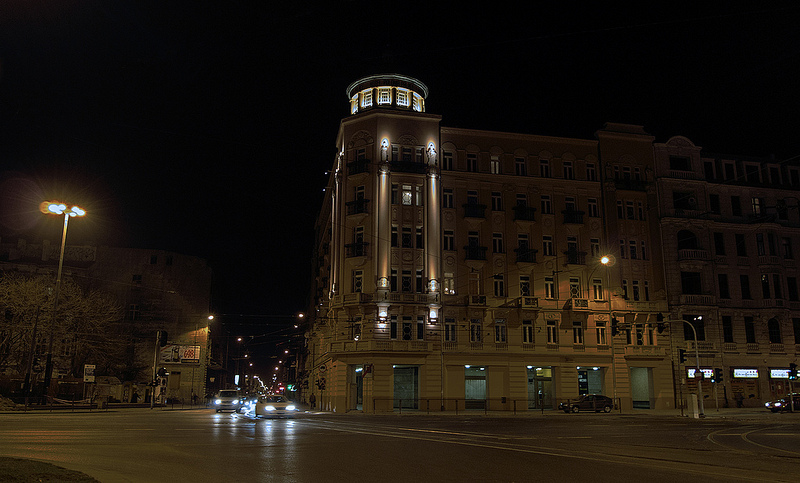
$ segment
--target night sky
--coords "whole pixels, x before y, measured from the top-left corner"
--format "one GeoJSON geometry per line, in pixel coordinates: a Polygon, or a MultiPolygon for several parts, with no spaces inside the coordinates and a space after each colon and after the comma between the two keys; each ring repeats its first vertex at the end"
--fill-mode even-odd
{"type": "Polygon", "coordinates": [[[501,8],[493,12],[461,2],[435,8],[410,2],[330,2],[335,8],[294,1],[276,8],[275,2],[169,2],[5,0],[0,6],[0,230],[3,239],[59,240],[60,222],[37,212],[41,199],[60,198],[85,207],[90,215],[70,225],[68,243],[163,249],[207,258],[215,273],[213,309],[221,314],[290,315],[304,309],[309,291],[313,225],[334,153],[339,120],[349,113],[344,88],[361,76],[395,72],[418,78],[430,88],[427,111],[442,115],[445,126],[591,139],[605,121],[641,124],[661,142],[682,134],[709,152],[788,158],[800,154],[798,79],[800,69],[800,6],[795,2],[757,2],[747,9],[671,8],[615,7],[607,1],[585,10],[563,6],[501,8]]]}

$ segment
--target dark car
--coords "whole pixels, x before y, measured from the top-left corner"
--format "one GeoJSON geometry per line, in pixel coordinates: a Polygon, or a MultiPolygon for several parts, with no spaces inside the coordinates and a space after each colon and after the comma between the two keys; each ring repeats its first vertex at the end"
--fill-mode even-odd
{"type": "Polygon", "coordinates": [[[576,413],[580,411],[593,411],[598,412],[602,411],[608,413],[615,407],[614,401],[610,398],[602,395],[591,394],[580,396],[576,399],[568,400],[559,404],[559,409],[567,413],[571,412],[576,413]]]}
{"type": "MultiPolygon", "coordinates": [[[[788,395],[783,398],[771,401],[765,402],[765,408],[775,413],[792,410],[791,403],[788,395]]],[[[800,412],[800,393],[793,393],[794,405],[794,410],[800,412]]]]}

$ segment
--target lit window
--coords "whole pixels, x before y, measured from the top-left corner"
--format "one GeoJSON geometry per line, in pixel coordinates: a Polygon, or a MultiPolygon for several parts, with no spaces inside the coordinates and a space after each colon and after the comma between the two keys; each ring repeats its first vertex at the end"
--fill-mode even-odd
{"type": "Polygon", "coordinates": [[[409,185],[403,185],[402,188],[402,204],[405,205],[412,205],[412,193],[411,186],[409,185]]]}
{"type": "Polygon", "coordinates": [[[378,104],[389,104],[391,101],[390,88],[380,88],[378,92],[378,104]]]}
{"type": "Polygon", "coordinates": [[[405,89],[398,89],[397,92],[397,101],[396,101],[398,106],[409,106],[409,91],[405,89]]]}
{"type": "Polygon", "coordinates": [[[367,89],[362,92],[362,99],[361,106],[363,107],[367,107],[372,106],[372,91],[371,89],[367,89]]]}
{"type": "Polygon", "coordinates": [[[494,326],[495,324],[495,343],[505,343],[507,339],[506,336],[506,323],[505,319],[495,319],[494,326]]]}
{"type": "Polygon", "coordinates": [[[413,110],[419,112],[423,111],[422,110],[422,97],[415,93],[414,92],[413,99],[413,110]]]}

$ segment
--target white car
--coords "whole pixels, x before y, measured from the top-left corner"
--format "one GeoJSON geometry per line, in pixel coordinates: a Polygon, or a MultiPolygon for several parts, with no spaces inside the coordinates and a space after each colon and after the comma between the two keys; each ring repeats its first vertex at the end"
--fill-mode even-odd
{"type": "Polygon", "coordinates": [[[239,391],[235,390],[221,390],[216,395],[213,402],[216,412],[220,412],[226,410],[241,412],[242,406],[242,400],[239,391]]]}
{"type": "Polygon", "coordinates": [[[298,410],[297,406],[282,395],[264,395],[259,398],[255,405],[255,416],[272,417],[282,417],[280,416],[292,417],[298,410]]]}

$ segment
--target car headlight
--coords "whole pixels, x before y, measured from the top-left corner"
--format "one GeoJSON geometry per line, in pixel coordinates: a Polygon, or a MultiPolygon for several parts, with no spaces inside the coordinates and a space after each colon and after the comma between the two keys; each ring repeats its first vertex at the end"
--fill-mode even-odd
{"type": "Polygon", "coordinates": [[[773,404],[777,407],[779,407],[783,404],[780,402],[776,402],[773,404]]]}
{"type": "Polygon", "coordinates": [[[234,399],[232,402],[232,404],[239,404],[239,400],[238,399],[234,399]]]}
{"type": "Polygon", "coordinates": [[[217,405],[221,404],[221,400],[219,399],[217,399],[213,402],[217,405]]]}
{"type": "Polygon", "coordinates": [[[285,410],[292,411],[296,410],[296,407],[293,405],[289,405],[285,408],[287,409],[285,410]]]}
{"type": "Polygon", "coordinates": [[[274,411],[275,409],[275,407],[271,405],[267,405],[265,408],[265,410],[270,411],[274,411]]]}

